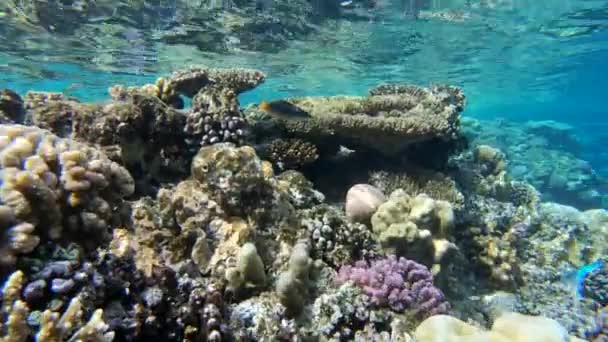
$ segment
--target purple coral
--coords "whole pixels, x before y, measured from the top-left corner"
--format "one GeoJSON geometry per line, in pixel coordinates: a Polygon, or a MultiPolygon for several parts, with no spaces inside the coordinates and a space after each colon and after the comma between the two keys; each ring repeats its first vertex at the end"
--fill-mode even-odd
{"type": "Polygon", "coordinates": [[[371,265],[366,261],[357,261],[354,266],[342,266],[338,272],[337,282],[341,284],[351,281],[363,289],[364,293],[370,297],[371,303],[377,306],[389,306],[393,311],[401,312],[407,309],[412,309],[419,315],[425,317],[446,313],[450,307],[441,291],[433,285],[433,277],[428,268],[411,260],[390,256],[383,259],[372,261],[371,265]]]}

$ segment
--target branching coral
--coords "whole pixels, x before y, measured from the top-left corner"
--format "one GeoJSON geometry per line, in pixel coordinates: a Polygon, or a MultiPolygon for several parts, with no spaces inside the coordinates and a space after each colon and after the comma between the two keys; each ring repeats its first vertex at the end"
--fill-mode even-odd
{"type": "Polygon", "coordinates": [[[374,256],[377,252],[377,247],[372,235],[368,228],[364,225],[360,223],[355,223],[348,221],[342,212],[328,205],[322,204],[314,207],[302,213],[303,217],[302,224],[309,232],[311,243],[311,253],[316,259],[320,259],[331,265],[339,265],[351,262],[362,257],[374,256]]]}
{"type": "Polygon", "coordinates": [[[300,139],[274,139],[267,148],[268,160],[278,165],[280,169],[298,169],[313,163],[319,158],[319,153],[317,148],[315,145],[300,139]]]}
{"type": "MultiPolygon", "coordinates": [[[[0,199],[2,210],[3,239],[8,246],[3,247],[3,260],[14,261],[14,253],[29,253],[41,237],[55,239],[60,237],[65,227],[72,234],[90,234],[103,236],[111,225],[120,219],[118,211],[123,197],[130,195],[134,190],[133,180],[128,172],[95,148],[66,139],[61,139],[47,131],[38,128],[15,125],[0,125],[0,161],[2,184],[0,191],[0,199]]],[[[87,245],[95,245],[100,242],[95,239],[87,239],[87,245]]]]}
{"type": "Polygon", "coordinates": [[[379,307],[387,306],[396,311],[412,310],[417,316],[422,317],[445,313],[449,310],[450,306],[445,300],[443,293],[437,288],[433,286],[433,276],[425,266],[404,258],[397,258],[393,255],[387,258],[376,260],[369,263],[365,261],[359,261],[353,266],[341,266],[337,279],[338,283],[342,284],[351,281],[361,288],[365,294],[369,296],[372,304],[379,307]]]}
{"type": "Polygon", "coordinates": [[[2,341],[25,342],[35,336],[36,340],[43,342],[66,341],[84,341],[107,342],[112,341],[114,337],[114,332],[109,330],[109,326],[103,321],[103,310],[97,308],[86,323],[82,320],[84,312],[80,298],[74,296],[63,314],[47,310],[42,313],[40,319],[40,326],[37,333],[32,332],[26,323],[29,312],[28,306],[19,299],[24,282],[24,275],[20,270],[10,276],[4,286],[2,293],[3,304],[2,309],[2,315],[7,321],[2,325],[7,329],[0,332],[2,341]]]}

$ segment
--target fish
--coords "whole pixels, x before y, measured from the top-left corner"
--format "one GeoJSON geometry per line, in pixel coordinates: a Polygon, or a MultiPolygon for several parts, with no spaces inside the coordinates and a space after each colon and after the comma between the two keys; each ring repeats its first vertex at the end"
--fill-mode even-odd
{"type": "Polygon", "coordinates": [[[578,301],[584,297],[583,290],[583,284],[587,276],[591,273],[595,271],[604,267],[606,263],[601,259],[597,259],[596,261],[590,264],[581,267],[576,270],[563,274],[561,278],[561,282],[569,288],[572,292],[575,301],[575,305],[578,305],[578,301]]]}
{"type": "Polygon", "coordinates": [[[276,100],[274,101],[263,101],[259,104],[258,108],[262,111],[276,118],[290,120],[298,120],[307,119],[311,117],[309,113],[305,111],[293,104],[287,101],[283,100],[276,100]]]}
{"type": "Polygon", "coordinates": [[[353,1],[351,0],[348,0],[340,2],[340,6],[343,7],[348,7],[352,5],[353,5],[353,1]]]}

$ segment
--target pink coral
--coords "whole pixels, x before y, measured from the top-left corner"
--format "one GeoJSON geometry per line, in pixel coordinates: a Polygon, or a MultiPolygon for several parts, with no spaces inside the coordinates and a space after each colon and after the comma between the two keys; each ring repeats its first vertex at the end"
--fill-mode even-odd
{"type": "Polygon", "coordinates": [[[422,317],[426,317],[447,312],[450,307],[441,291],[433,285],[433,277],[428,268],[411,260],[390,256],[370,263],[363,261],[356,262],[354,266],[342,266],[339,271],[337,282],[341,284],[351,281],[361,288],[365,294],[369,296],[372,304],[378,306],[387,306],[396,311],[401,312],[407,309],[413,310],[422,317]]]}

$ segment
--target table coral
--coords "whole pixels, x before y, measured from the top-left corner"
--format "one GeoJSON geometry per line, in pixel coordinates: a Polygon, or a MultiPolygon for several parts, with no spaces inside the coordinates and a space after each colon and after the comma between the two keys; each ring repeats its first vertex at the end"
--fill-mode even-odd
{"type": "Polygon", "coordinates": [[[451,87],[434,87],[429,89],[419,88],[419,93],[390,93],[378,92],[366,97],[348,97],[344,96],[328,97],[311,97],[287,99],[286,101],[310,115],[312,119],[302,120],[292,120],[276,119],[277,124],[285,129],[288,135],[317,142],[319,145],[332,144],[342,145],[357,149],[371,150],[393,156],[410,144],[437,139],[453,139],[459,130],[459,114],[464,104],[464,97],[459,89],[451,87]]]}
{"type": "MultiPolygon", "coordinates": [[[[123,198],[133,193],[134,189],[133,179],[125,169],[110,160],[100,151],[92,147],[67,139],[62,139],[45,130],[39,128],[16,125],[0,125],[0,160],[2,183],[0,194],[3,216],[2,221],[5,226],[13,224],[13,228],[4,227],[11,247],[3,248],[3,252],[8,253],[2,258],[10,262],[15,260],[11,255],[30,252],[36,244],[36,239],[59,239],[63,230],[77,237],[84,233],[99,237],[104,237],[108,228],[121,219],[120,213],[115,210],[120,207],[123,198]]],[[[94,239],[82,240],[88,246],[96,246],[101,241],[94,239]]]]}

